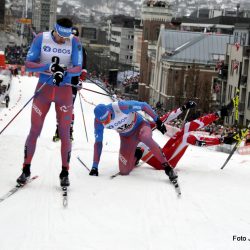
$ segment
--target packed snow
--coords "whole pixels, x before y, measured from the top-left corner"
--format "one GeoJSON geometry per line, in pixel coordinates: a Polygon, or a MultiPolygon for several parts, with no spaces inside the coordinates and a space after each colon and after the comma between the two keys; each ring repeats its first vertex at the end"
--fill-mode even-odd
{"type": "MultiPolygon", "coordinates": [[[[113,131],[105,130],[103,152],[99,169],[99,177],[89,176],[87,171],[77,159],[78,155],[90,169],[92,163],[94,138],[93,129],[93,108],[97,103],[110,103],[110,98],[85,90],[81,90],[84,115],[88,138],[87,143],[79,99],[78,95],[75,104],[75,121],[70,174],[71,185],[68,192],[68,208],[62,206],[62,196],[58,177],[61,169],[60,142],[52,142],[56,124],[54,105],[52,105],[45,121],[32,163],[31,173],[40,177],[24,187],[12,196],[0,203],[0,250],[7,250],[194,250],[211,250],[250,249],[250,214],[249,210],[250,198],[250,156],[234,155],[224,170],[219,170],[228,155],[191,145],[177,166],[182,195],[179,199],[164,172],[156,170],[144,163],[128,176],[119,176],[111,180],[110,176],[118,171],[119,136],[113,131]]],[[[22,168],[24,144],[30,128],[31,101],[0,136],[0,197],[7,193],[14,186],[22,168]]],[[[0,107],[0,132],[32,96],[37,82],[36,77],[19,77],[12,80],[9,108],[0,107]]],[[[169,139],[155,130],[154,137],[161,146],[169,139]]],[[[104,91],[92,83],[84,83],[85,88],[102,92],[104,91]]]]}

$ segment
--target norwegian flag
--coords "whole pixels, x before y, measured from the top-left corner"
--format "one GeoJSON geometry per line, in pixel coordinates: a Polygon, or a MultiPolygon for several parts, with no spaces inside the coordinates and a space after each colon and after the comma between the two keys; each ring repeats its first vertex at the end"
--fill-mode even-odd
{"type": "Polygon", "coordinates": [[[237,51],[238,51],[240,47],[240,43],[238,42],[236,42],[235,45],[237,51]]]}
{"type": "Polygon", "coordinates": [[[234,60],[233,63],[233,70],[237,70],[239,66],[239,62],[236,60],[234,60]]]}
{"type": "Polygon", "coordinates": [[[217,84],[215,86],[215,92],[218,93],[220,92],[220,86],[221,85],[217,84]]]}
{"type": "Polygon", "coordinates": [[[219,71],[221,70],[224,64],[224,61],[218,61],[216,65],[216,70],[219,71]]]}

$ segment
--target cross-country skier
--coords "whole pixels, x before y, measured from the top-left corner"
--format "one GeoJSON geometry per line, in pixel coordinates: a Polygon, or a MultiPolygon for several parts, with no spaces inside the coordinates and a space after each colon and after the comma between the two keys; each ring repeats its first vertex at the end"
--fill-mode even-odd
{"type": "MultiPolygon", "coordinates": [[[[81,74],[80,77],[79,76],[73,76],[71,80],[72,87],[72,91],[73,105],[74,105],[77,93],[78,88],[82,87],[81,86],[81,81],[80,83],[79,78],[81,78],[81,80],[83,79],[82,77],[85,73],[86,75],[86,52],[84,48],[82,46],[83,60],[82,65],[82,69],[83,69],[81,74]]],[[[73,108],[72,117],[70,131],[70,138],[72,142],[73,140],[73,134],[74,118],[74,110],[73,108]]],[[[58,128],[58,122],[57,122],[55,134],[53,137],[53,141],[57,141],[61,139],[60,138],[58,128]]],[[[77,27],[72,27],[72,34],[77,37],[79,37],[79,31],[77,27]]]]}
{"type": "Polygon", "coordinates": [[[134,153],[139,142],[142,142],[147,145],[161,164],[172,183],[176,182],[178,177],[167,162],[159,146],[152,138],[152,131],[149,122],[144,119],[137,111],[145,111],[148,115],[152,117],[156,124],[157,129],[164,135],[167,129],[158,116],[148,104],[144,102],[134,101],[118,101],[107,105],[101,104],[97,105],[94,110],[95,116],[94,124],[95,130],[95,138],[93,164],[89,175],[98,176],[98,167],[102,150],[102,145],[104,128],[116,130],[119,133],[121,142],[119,154],[119,169],[121,175],[127,175],[132,171],[135,166],[136,159],[134,153]]]}
{"type": "Polygon", "coordinates": [[[51,103],[55,102],[56,113],[61,142],[61,149],[62,169],[59,176],[61,186],[70,186],[68,174],[71,151],[70,130],[70,126],[73,106],[72,97],[72,88],[66,84],[71,82],[71,77],[80,75],[82,68],[82,47],[78,39],[72,35],[72,21],[67,18],[61,18],[55,23],[54,30],[38,34],[33,41],[27,56],[25,64],[28,71],[35,72],[40,72],[39,80],[36,89],[37,90],[44,84],[41,90],[34,98],[32,106],[31,123],[31,128],[25,144],[24,162],[21,176],[16,180],[21,185],[26,183],[30,176],[30,165],[35,151],[37,139],[42,129],[44,120],[50,108],[51,103]]]}
{"type": "MultiPolygon", "coordinates": [[[[193,133],[194,130],[200,129],[217,120],[226,116],[230,115],[234,107],[232,100],[227,106],[223,107],[220,111],[213,113],[207,115],[194,120],[185,124],[185,126],[171,137],[162,149],[163,152],[171,167],[175,168],[177,164],[181,158],[184,154],[186,150],[189,145],[206,146],[212,146],[222,144],[222,143],[229,144],[236,142],[233,135],[218,137],[209,137],[193,133]]],[[[157,169],[161,170],[163,169],[160,162],[158,160],[143,144],[140,144],[140,147],[138,147],[136,152],[137,160],[137,164],[141,158],[145,162],[157,169]]],[[[166,119],[171,112],[165,115],[164,119],[166,119]]],[[[168,119],[169,121],[173,119],[168,119]]]]}

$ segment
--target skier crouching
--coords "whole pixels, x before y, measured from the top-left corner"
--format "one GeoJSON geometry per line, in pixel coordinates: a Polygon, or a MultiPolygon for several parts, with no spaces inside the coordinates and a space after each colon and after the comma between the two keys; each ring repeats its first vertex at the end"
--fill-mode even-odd
{"type": "Polygon", "coordinates": [[[102,146],[104,128],[116,130],[119,134],[120,138],[119,165],[120,175],[127,175],[132,171],[135,166],[136,158],[134,153],[139,142],[142,142],[149,147],[151,151],[160,163],[165,172],[168,176],[171,182],[177,182],[178,177],[168,163],[158,144],[153,140],[151,127],[149,122],[144,119],[137,111],[143,111],[153,118],[156,124],[157,129],[163,134],[167,133],[165,126],[151,107],[146,102],[132,101],[118,101],[107,105],[101,104],[97,105],[94,110],[95,116],[94,122],[95,136],[94,153],[92,169],[89,174],[92,176],[98,176],[98,167],[102,151],[103,144],[102,146]]]}

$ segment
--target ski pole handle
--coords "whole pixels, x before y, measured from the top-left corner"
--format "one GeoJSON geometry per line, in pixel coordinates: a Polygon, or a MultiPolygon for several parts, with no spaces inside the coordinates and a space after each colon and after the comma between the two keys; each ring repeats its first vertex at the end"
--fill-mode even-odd
{"type": "Polygon", "coordinates": [[[60,58],[56,56],[53,56],[52,59],[52,63],[59,64],[60,60],[60,58]]]}

